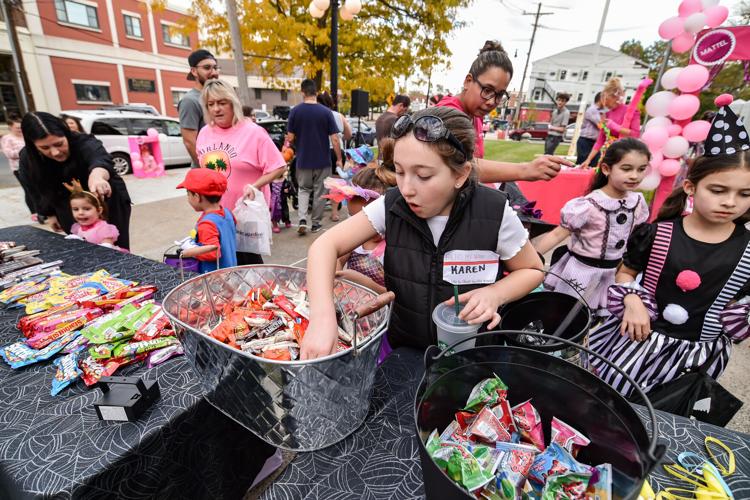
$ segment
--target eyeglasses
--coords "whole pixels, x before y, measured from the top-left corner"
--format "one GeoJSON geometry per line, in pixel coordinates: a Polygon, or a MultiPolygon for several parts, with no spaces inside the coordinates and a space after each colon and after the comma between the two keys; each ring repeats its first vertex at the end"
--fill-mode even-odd
{"type": "Polygon", "coordinates": [[[195,68],[197,68],[201,69],[205,71],[209,71],[214,70],[218,72],[221,69],[219,65],[213,64],[204,64],[206,65],[195,66],[195,68]]]}
{"type": "Polygon", "coordinates": [[[463,155],[464,161],[468,161],[468,156],[462,144],[447,128],[442,120],[438,117],[430,115],[421,116],[413,122],[410,115],[402,115],[395,123],[391,131],[391,138],[398,139],[404,135],[413,127],[413,132],[416,139],[422,142],[433,143],[441,140],[445,140],[463,155]]]}
{"type": "Polygon", "coordinates": [[[487,101],[494,100],[498,103],[503,103],[509,99],[509,95],[506,90],[496,91],[493,87],[485,85],[478,81],[478,79],[474,78],[474,82],[480,87],[480,95],[483,99],[487,101]]]}

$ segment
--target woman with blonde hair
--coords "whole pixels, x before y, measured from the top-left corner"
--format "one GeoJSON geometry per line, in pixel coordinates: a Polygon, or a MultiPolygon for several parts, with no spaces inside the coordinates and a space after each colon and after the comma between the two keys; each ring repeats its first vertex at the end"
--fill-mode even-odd
{"type": "MultiPolygon", "coordinates": [[[[253,199],[254,195],[253,187],[263,192],[267,202],[270,206],[270,183],[282,175],[286,166],[286,162],[266,131],[250,119],[243,116],[242,105],[232,86],[223,80],[207,80],[201,94],[201,101],[206,125],[200,130],[196,142],[196,153],[201,167],[214,169],[224,174],[227,178],[227,190],[221,199],[222,206],[233,210],[238,200],[244,198],[253,199]]],[[[260,255],[237,251],[238,265],[262,264],[260,255]]]]}
{"type": "MultiPolygon", "coordinates": [[[[638,138],[640,134],[640,112],[636,110],[630,117],[626,116],[627,106],[624,102],[625,92],[620,79],[616,77],[608,81],[601,93],[601,101],[603,109],[600,114],[602,121],[614,140],[627,137],[638,138]]],[[[598,138],[586,160],[581,164],[581,168],[588,168],[592,160],[601,150],[608,138],[605,128],[600,125],[598,138]]]]}

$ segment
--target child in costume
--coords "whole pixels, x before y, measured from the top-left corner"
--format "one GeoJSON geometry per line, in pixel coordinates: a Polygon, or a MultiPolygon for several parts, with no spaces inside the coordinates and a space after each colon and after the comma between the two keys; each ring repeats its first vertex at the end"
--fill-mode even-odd
{"type": "Polygon", "coordinates": [[[197,246],[185,249],[180,248],[176,252],[184,258],[196,258],[199,262],[199,272],[204,273],[221,268],[237,266],[236,243],[236,222],[234,216],[230,210],[221,206],[220,201],[227,188],[226,176],[212,169],[204,168],[198,168],[189,170],[183,182],[178,185],[177,189],[183,188],[187,190],[188,202],[195,211],[202,213],[197,222],[197,246]]]}
{"type": "MultiPolygon", "coordinates": [[[[686,178],[665,202],[655,223],[638,226],[630,238],[623,262],[617,272],[616,285],[609,290],[609,308],[614,316],[590,334],[590,347],[621,368],[645,391],[680,377],[688,369],[704,368],[711,377],[718,378],[728,364],[733,339],[740,340],[748,335],[748,314],[750,307],[745,298],[750,290],[750,233],[745,227],[750,208],[750,141],[742,123],[728,106],[732,97],[724,95],[715,100],[722,107],[715,118],[708,136],[705,155],[697,159],[689,169],[686,178]],[[693,211],[686,215],[682,211],[690,204],[693,211]]],[[[595,358],[591,363],[602,379],[624,395],[629,396],[634,389],[619,373],[595,358]]]]}
{"type": "Polygon", "coordinates": [[[490,329],[499,323],[498,307],[526,295],[542,281],[541,262],[528,240],[528,235],[503,193],[477,184],[473,167],[475,132],[471,121],[463,112],[447,107],[435,107],[400,117],[393,126],[391,136],[396,140],[394,152],[395,175],[398,189],[391,189],[356,215],[332,228],[314,242],[308,253],[308,289],[310,300],[310,324],[302,344],[301,359],[313,359],[330,354],[335,348],[338,330],[332,292],[337,259],[380,234],[387,242],[384,258],[385,287],[396,294],[387,335],[391,347],[410,346],[423,349],[437,343],[436,327],[430,318],[434,307],[443,302],[447,305],[454,305],[452,281],[461,280],[458,300],[464,306],[458,317],[471,324],[488,323],[490,329]]]}
{"type": "Polygon", "coordinates": [[[125,251],[113,245],[119,236],[119,231],[116,226],[107,223],[106,216],[107,206],[93,193],[83,190],[79,181],[75,179],[70,184],[64,183],[65,187],[71,191],[70,201],[73,218],[76,222],[71,227],[71,234],[68,238],[81,239],[90,243],[125,251]]]}
{"type": "Polygon", "coordinates": [[[286,228],[290,228],[291,224],[288,201],[293,195],[292,191],[294,188],[285,173],[282,179],[271,182],[271,210],[272,232],[279,233],[281,229],[282,222],[286,228]]]}
{"type": "Polygon", "coordinates": [[[571,240],[566,254],[558,261],[553,264],[545,281],[545,289],[578,296],[572,286],[583,295],[591,308],[599,315],[607,316],[607,288],[614,283],[616,268],[620,263],[628,237],[635,226],[648,221],[649,209],[642,195],[635,191],[645,175],[650,157],[650,152],[644,143],[636,139],[629,138],[617,141],[608,148],[602,160],[602,165],[593,182],[589,194],[569,201],[562,209],[560,226],[533,242],[539,254],[546,254],[569,236],[571,240]]]}

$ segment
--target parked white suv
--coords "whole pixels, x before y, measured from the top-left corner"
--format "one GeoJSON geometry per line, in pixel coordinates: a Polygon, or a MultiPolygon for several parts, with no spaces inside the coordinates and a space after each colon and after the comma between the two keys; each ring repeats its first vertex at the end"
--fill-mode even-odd
{"type": "Polygon", "coordinates": [[[118,174],[124,175],[132,171],[131,167],[130,152],[128,141],[128,136],[146,136],[148,128],[155,128],[161,135],[160,140],[165,166],[189,164],[191,159],[183,143],[178,120],[164,116],[154,116],[142,113],[111,110],[70,110],[61,113],[79,119],[85,131],[93,135],[102,142],[105,148],[113,157],[114,167],[118,174]]]}

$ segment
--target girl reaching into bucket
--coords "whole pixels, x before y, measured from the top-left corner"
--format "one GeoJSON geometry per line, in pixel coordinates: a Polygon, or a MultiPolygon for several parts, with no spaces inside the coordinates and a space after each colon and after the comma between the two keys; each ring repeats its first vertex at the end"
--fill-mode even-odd
{"type": "Polygon", "coordinates": [[[472,157],[474,149],[475,134],[471,121],[463,112],[445,107],[435,107],[402,117],[393,125],[395,175],[398,189],[391,190],[357,214],[330,230],[313,243],[308,254],[308,290],[310,298],[310,324],[302,344],[302,359],[311,359],[330,354],[335,347],[337,335],[336,309],[332,299],[336,260],[367,241],[379,235],[387,240],[384,258],[385,285],[396,295],[388,332],[388,340],[392,347],[407,346],[423,348],[436,343],[436,329],[431,320],[432,311],[439,303],[453,304],[453,288],[450,283],[459,283],[459,302],[464,305],[459,317],[471,324],[489,323],[490,329],[499,323],[498,307],[526,295],[541,282],[541,261],[528,240],[528,235],[503,193],[478,185],[474,174],[472,157]],[[505,269],[509,272],[501,281],[505,269]]]}
{"type": "Polygon", "coordinates": [[[570,236],[571,241],[564,256],[552,265],[545,282],[545,289],[578,296],[571,286],[584,295],[594,314],[607,317],[607,290],[615,281],[615,272],[625,250],[626,241],[634,227],[648,221],[649,211],[643,196],[635,190],[644,178],[650,158],[650,153],[646,145],[637,139],[627,138],[613,143],[607,150],[588,194],[570,201],[562,208],[560,226],[536,240],[534,246],[540,254],[545,254],[570,236]]]}
{"type": "MultiPolygon", "coordinates": [[[[731,339],[740,340],[748,336],[748,306],[746,297],[750,289],[750,233],[744,226],[750,215],[750,141],[740,119],[725,105],[714,119],[706,144],[706,153],[689,168],[686,178],[665,202],[655,223],[638,226],[630,238],[623,263],[617,271],[616,284],[609,290],[609,307],[614,316],[590,334],[590,347],[623,369],[646,392],[658,385],[676,379],[687,370],[701,368],[713,378],[719,377],[727,365],[731,350],[731,339]],[[685,215],[685,206],[692,206],[692,212],[685,215]],[[643,277],[636,283],[636,278],[641,272],[643,277]]],[[[602,379],[627,397],[633,388],[620,374],[597,359],[591,362],[602,379]]],[[[716,104],[728,104],[732,99],[721,95],[716,104]]]]}

